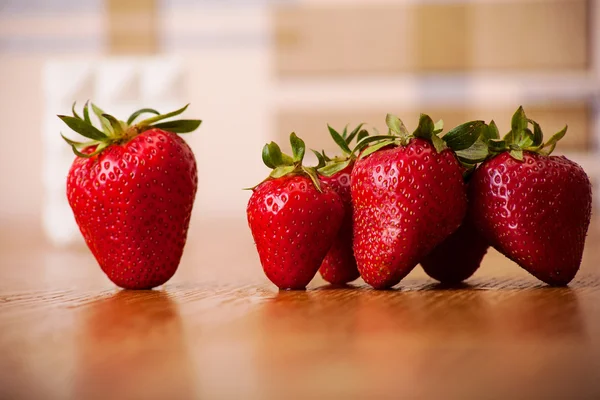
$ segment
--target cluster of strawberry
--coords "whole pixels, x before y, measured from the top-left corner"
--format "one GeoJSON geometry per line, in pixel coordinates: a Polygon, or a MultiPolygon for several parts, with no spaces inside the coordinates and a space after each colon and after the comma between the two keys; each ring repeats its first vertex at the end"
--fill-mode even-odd
{"type": "Polygon", "coordinates": [[[416,131],[410,133],[400,119],[392,115],[386,116],[387,134],[369,135],[361,124],[351,132],[328,129],[342,153],[333,159],[313,150],[319,161],[316,167],[303,166],[305,143],[292,132],[290,136],[292,156],[282,153],[278,145],[272,142],[264,146],[262,156],[264,162],[272,171],[267,179],[255,187],[247,208],[248,221],[264,271],[269,279],[281,289],[304,289],[318,271],[331,284],[345,284],[360,277],[377,290],[397,285],[419,262],[430,277],[446,283],[456,283],[469,278],[478,268],[489,247],[493,247],[542,281],[552,285],[567,285],[579,270],[591,214],[591,186],[588,177],[580,166],[564,157],[550,156],[557,143],[566,133],[566,127],[545,142],[540,124],[528,118],[521,106],[511,119],[511,130],[501,139],[495,122],[471,121],[454,128],[442,136],[443,122],[434,123],[428,115],[421,115],[416,131]]]}

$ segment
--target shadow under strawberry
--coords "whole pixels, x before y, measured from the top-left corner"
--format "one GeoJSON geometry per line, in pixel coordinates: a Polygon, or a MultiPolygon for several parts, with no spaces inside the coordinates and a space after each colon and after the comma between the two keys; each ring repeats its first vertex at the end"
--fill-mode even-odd
{"type": "Polygon", "coordinates": [[[73,398],[90,399],[135,398],[174,398],[181,399],[197,397],[195,382],[198,378],[191,357],[191,350],[185,334],[185,327],[180,314],[179,306],[167,292],[158,290],[148,291],[119,291],[107,297],[98,299],[88,304],[77,314],[74,322],[78,327],[75,339],[76,351],[72,386],[73,398]]]}

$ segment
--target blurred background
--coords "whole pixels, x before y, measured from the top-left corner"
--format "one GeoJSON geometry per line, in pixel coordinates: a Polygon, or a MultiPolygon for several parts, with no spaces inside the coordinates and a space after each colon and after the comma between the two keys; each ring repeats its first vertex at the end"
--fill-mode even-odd
{"type": "Polygon", "coordinates": [[[241,190],[260,181],[267,173],[259,157],[264,142],[275,139],[286,147],[289,131],[296,131],[313,148],[333,149],[325,127],[328,121],[334,128],[365,121],[383,130],[385,113],[399,114],[409,128],[415,127],[419,112],[429,113],[435,120],[443,118],[448,129],[468,119],[495,119],[502,131],[508,130],[511,114],[522,103],[530,117],[539,121],[548,136],[568,124],[570,130],[558,149],[581,164],[595,181],[600,171],[600,131],[598,99],[600,80],[600,4],[590,0],[211,0],[0,0],[0,108],[2,144],[0,148],[0,224],[5,228],[14,226],[43,227],[53,242],[63,244],[80,240],[64,195],[65,178],[73,155],[58,133],[68,131],[54,115],[69,113],[73,100],[81,106],[89,99],[123,119],[132,111],[145,105],[165,112],[191,102],[185,117],[205,120],[199,131],[186,137],[196,154],[199,170],[199,192],[193,218],[230,218],[243,220],[249,193],[241,190]]]}

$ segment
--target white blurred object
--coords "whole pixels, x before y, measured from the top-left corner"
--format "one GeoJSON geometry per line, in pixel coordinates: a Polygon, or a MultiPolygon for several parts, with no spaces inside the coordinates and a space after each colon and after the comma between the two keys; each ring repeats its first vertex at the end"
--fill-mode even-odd
{"type": "Polygon", "coordinates": [[[70,148],[59,135],[60,132],[77,140],[78,135],[74,133],[55,116],[59,114],[71,114],[72,102],[77,101],[77,112],[81,115],[83,106],[87,100],[91,100],[100,107],[120,119],[126,119],[131,112],[150,105],[164,113],[178,108],[186,103],[183,92],[184,75],[181,61],[176,57],[155,57],[133,58],[108,58],[97,60],[55,60],[47,62],[43,71],[44,98],[43,149],[42,173],[44,192],[42,216],[44,229],[47,236],[54,244],[65,245],[83,241],[66,198],[66,178],[74,156],[70,148]]]}

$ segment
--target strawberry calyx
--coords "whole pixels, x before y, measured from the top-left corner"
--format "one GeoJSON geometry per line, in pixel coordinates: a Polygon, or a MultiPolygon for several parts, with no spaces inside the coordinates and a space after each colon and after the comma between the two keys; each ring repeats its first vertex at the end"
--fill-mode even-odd
{"type": "Polygon", "coordinates": [[[283,153],[278,145],[272,141],[264,146],[262,152],[262,159],[265,165],[273,170],[265,180],[272,179],[276,179],[285,176],[300,175],[310,178],[318,192],[322,192],[322,190],[316,167],[307,167],[302,164],[306,149],[305,142],[293,132],[290,135],[290,142],[292,150],[292,156],[283,153]]]}
{"type": "MultiPolygon", "coordinates": [[[[487,148],[481,138],[487,127],[484,121],[470,121],[453,128],[440,138],[439,134],[444,130],[443,120],[434,123],[430,116],[421,113],[418,125],[414,132],[410,133],[400,118],[388,113],[385,120],[388,127],[388,135],[376,143],[371,145],[362,152],[361,157],[364,157],[377,151],[382,148],[392,145],[406,146],[413,138],[420,138],[429,141],[438,153],[446,149],[454,151],[461,164],[471,170],[478,161],[488,156],[487,148]]],[[[361,143],[356,147],[362,147],[361,143]]]]}
{"type": "MultiPolygon", "coordinates": [[[[438,152],[442,151],[445,147],[444,143],[438,135],[443,129],[443,121],[441,120],[436,123],[426,114],[420,114],[419,124],[414,132],[410,133],[400,118],[392,114],[386,114],[386,124],[388,128],[388,134],[380,139],[372,139],[378,143],[371,144],[360,154],[360,158],[365,157],[383,148],[392,145],[399,146],[407,146],[412,138],[422,138],[430,141],[434,146],[438,152]]],[[[356,147],[361,148],[366,147],[364,143],[359,143],[356,147]]],[[[374,136],[370,138],[376,138],[379,136],[374,136]]]]}
{"type": "Polygon", "coordinates": [[[73,103],[72,110],[73,116],[57,115],[71,129],[89,140],[84,142],[74,141],[66,137],[61,133],[62,138],[71,146],[74,153],[79,157],[88,158],[95,156],[112,144],[121,144],[127,142],[144,131],[155,128],[179,134],[192,132],[198,128],[203,121],[184,119],[160,122],[183,113],[188,108],[189,104],[177,110],[164,114],[150,108],[144,108],[133,112],[126,122],[119,120],[88,101],[83,108],[83,118],[75,110],[76,103],[73,103]],[[90,117],[90,107],[101,125],[102,130],[95,127],[90,117]],[[139,122],[134,123],[137,118],[144,114],[153,114],[155,115],[139,122]],[[94,149],[89,152],[89,148],[94,149]]]}
{"type": "Polygon", "coordinates": [[[322,175],[327,176],[331,176],[344,169],[357,159],[357,153],[355,152],[355,148],[351,148],[351,143],[355,138],[357,145],[365,138],[369,137],[369,132],[365,129],[361,129],[365,123],[360,123],[355,129],[348,133],[348,124],[344,129],[341,134],[328,124],[327,127],[332,138],[341,150],[342,154],[331,158],[327,156],[323,150],[320,152],[312,150],[318,160],[317,171],[322,175]]]}
{"type": "Polygon", "coordinates": [[[489,128],[485,122],[480,120],[476,120],[461,124],[447,132],[442,138],[450,149],[452,149],[462,166],[466,168],[467,172],[472,171],[478,163],[482,162],[488,157],[489,153],[485,138],[489,128]]]}
{"type": "Polygon", "coordinates": [[[519,161],[523,161],[523,152],[526,151],[537,153],[546,156],[550,155],[554,150],[558,141],[564,137],[568,128],[567,124],[563,129],[551,136],[549,140],[544,143],[543,133],[539,124],[535,121],[527,117],[522,106],[520,106],[511,119],[511,130],[501,139],[495,122],[491,121],[484,135],[483,140],[488,147],[489,157],[508,151],[511,157],[519,161]],[[530,129],[530,124],[533,129],[530,129]]]}

